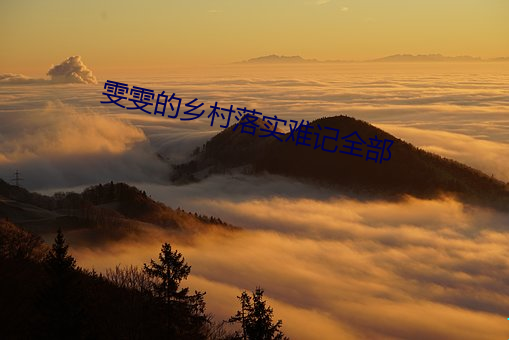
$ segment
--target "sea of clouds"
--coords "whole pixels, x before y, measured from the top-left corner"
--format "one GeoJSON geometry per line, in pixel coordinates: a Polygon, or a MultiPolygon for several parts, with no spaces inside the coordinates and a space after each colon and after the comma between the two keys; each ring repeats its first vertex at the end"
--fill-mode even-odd
{"type": "MultiPolygon", "coordinates": [[[[81,265],[101,270],[120,264],[139,264],[156,257],[162,242],[170,240],[192,265],[191,287],[207,291],[208,308],[220,321],[235,313],[237,296],[241,290],[264,286],[277,317],[283,319],[285,333],[299,339],[364,339],[489,339],[509,337],[506,318],[509,295],[508,214],[469,206],[448,197],[434,200],[420,200],[410,197],[400,202],[363,202],[343,197],[336,192],[276,176],[214,176],[202,182],[178,187],[167,182],[172,165],[186,160],[191,151],[222,130],[205,117],[189,122],[124,109],[111,104],[101,104],[105,79],[175,94],[186,102],[196,98],[209,105],[245,107],[284,119],[312,120],[319,117],[345,114],[365,120],[425,149],[463,162],[509,182],[509,70],[507,64],[453,65],[374,65],[368,64],[251,66],[225,65],[210,69],[181,70],[152,76],[100,75],[98,82],[79,57],[72,57],[49,70],[50,80],[36,80],[20,75],[0,75],[0,177],[8,181],[17,168],[22,174],[25,187],[47,193],[111,181],[130,182],[168,205],[215,216],[244,228],[240,233],[206,232],[188,237],[150,228],[143,237],[105,245],[74,243],[72,250],[81,265]]],[[[68,235],[72,246],[75,235],[68,235]]]]}
{"type": "MultiPolygon", "coordinates": [[[[71,249],[81,265],[101,271],[119,265],[135,264],[139,266],[156,257],[163,242],[171,242],[192,266],[192,276],[184,285],[207,292],[208,311],[214,313],[216,321],[225,320],[239,307],[235,298],[243,290],[254,290],[258,285],[264,288],[277,318],[284,319],[284,332],[296,339],[351,339],[490,339],[507,336],[506,314],[509,303],[509,254],[507,244],[509,240],[509,214],[468,206],[451,198],[423,200],[410,197],[400,202],[371,201],[362,202],[337,196],[327,190],[273,176],[264,176],[253,179],[238,175],[234,177],[214,176],[197,184],[170,188],[159,185],[139,186],[151,193],[153,197],[169,204],[215,216],[246,229],[238,232],[205,231],[188,236],[149,228],[143,234],[124,241],[98,246],[80,244],[71,249]]],[[[78,244],[71,233],[69,242],[78,244]]]]}
{"type": "Polygon", "coordinates": [[[170,165],[184,161],[195,147],[201,145],[222,129],[211,125],[207,116],[216,101],[220,107],[245,107],[287,120],[311,120],[324,116],[344,114],[365,120],[427,150],[464,162],[504,181],[509,181],[509,114],[508,64],[494,63],[455,66],[381,65],[366,64],[253,66],[226,65],[211,69],[184,69],[157,76],[103,75],[95,85],[96,78],[77,55],[49,69],[52,79],[39,82],[20,83],[4,79],[0,84],[0,177],[7,178],[20,166],[25,173],[40,165],[40,177],[26,176],[26,186],[41,189],[91,184],[103,180],[133,180],[154,181],[167,180],[170,165]],[[100,104],[108,98],[102,94],[106,79],[152,89],[157,93],[174,93],[186,103],[195,98],[204,103],[205,113],[200,119],[189,121],[150,115],[139,110],[127,110],[111,104],[100,104]],[[78,163],[84,153],[94,165],[97,176],[78,163]],[[159,159],[152,162],[145,161],[151,157],[159,159]],[[98,161],[92,161],[96,154],[98,161]],[[149,172],[151,179],[144,175],[149,172]]]}

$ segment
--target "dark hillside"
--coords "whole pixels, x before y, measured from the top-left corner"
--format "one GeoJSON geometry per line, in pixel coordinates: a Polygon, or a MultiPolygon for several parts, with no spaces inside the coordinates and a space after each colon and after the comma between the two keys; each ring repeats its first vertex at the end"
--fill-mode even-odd
{"type": "MultiPolygon", "coordinates": [[[[452,194],[467,202],[489,206],[504,210],[509,210],[509,189],[507,185],[477,170],[460,163],[422,150],[363,121],[345,116],[338,116],[318,119],[309,124],[318,132],[318,126],[339,129],[341,137],[355,132],[369,145],[369,138],[388,139],[395,141],[391,148],[391,159],[380,164],[374,161],[338,152],[345,142],[338,141],[338,151],[331,153],[312,146],[295,145],[295,142],[280,142],[273,137],[262,138],[241,132],[230,127],[212,138],[204,147],[193,161],[176,167],[173,176],[173,180],[183,182],[196,179],[204,174],[223,173],[239,168],[250,173],[258,174],[266,172],[300,179],[334,187],[343,192],[365,197],[392,198],[408,195],[426,198],[436,197],[443,194],[452,194]]],[[[334,142],[329,140],[327,146],[330,149],[334,148],[334,142]]],[[[314,136],[309,143],[315,145],[314,136]]],[[[283,140],[290,135],[286,134],[283,140]]]]}

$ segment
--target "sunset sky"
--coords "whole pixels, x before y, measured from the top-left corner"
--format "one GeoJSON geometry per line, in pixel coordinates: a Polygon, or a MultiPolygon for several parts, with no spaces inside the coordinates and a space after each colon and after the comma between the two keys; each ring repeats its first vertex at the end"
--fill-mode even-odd
{"type": "Polygon", "coordinates": [[[107,72],[111,69],[128,69],[134,71],[154,67],[168,68],[178,65],[196,65],[232,62],[268,54],[295,55],[323,60],[334,59],[367,59],[402,53],[418,54],[439,53],[446,55],[471,55],[485,58],[509,56],[509,1],[503,0],[385,0],[212,0],[132,1],[7,1],[0,2],[0,72],[14,72],[41,76],[50,65],[70,55],[81,55],[95,70],[107,72]]]}
{"type": "MultiPolygon", "coordinates": [[[[66,223],[65,237],[80,267],[102,273],[121,264],[141,266],[156,257],[163,242],[170,242],[193,267],[186,287],[206,292],[207,311],[218,324],[235,313],[240,292],[262,286],[286,335],[293,339],[352,340],[478,340],[509,339],[509,209],[505,183],[509,184],[509,62],[370,62],[269,64],[236,62],[273,54],[322,60],[364,61],[397,54],[441,54],[445,56],[509,57],[509,0],[88,0],[0,0],[0,179],[9,183],[20,173],[22,188],[47,195],[78,192],[101,183],[127,183],[147,194],[125,198],[133,206],[155,200],[191,213],[174,226],[154,203],[141,204],[143,219],[135,220],[120,210],[123,196],[88,202],[70,193],[69,200],[80,204],[68,209],[66,200],[34,199],[45,203],[42,207],[6,195],[16,192],[0,180],[0,222],[6,217],[51,242],[54,238],[53,224],[66,223]],[[246,108],[286,123],[277,127],[289,132],[291,122],[316,122],[334,122],[338,127],[338,147],[355,126],[366,141],[389,137],[402,147],[393,149],[390,171],[372,169],[345,162],[340,165],[353,175],[322,177],[343,160],[331,153],[330,164],[322,165],[318,141],[313,145],[317,156],[308,159],[306,151],[288,161],[286,173],[264,169],[259,159],[277,163],[293,139],[281,148],[269,142],[250,150],[232,127],[225,133],[214,108],[246,108]],[[121,106],[108,102],[104,84],[109,80],[155,91],[154,103],[163,92],[182,100],[179,117],[136,110],[130,93],[121,106]],[[202,117],[192,120],[182,119],[193,99],[204,104],[202,117]],[[240,229],[216,225],[204,227],[192,214],[216,217],[240,229]],[[227,143],[234,143],[227,160],[219,151],[227,143]],[[154,207],[154,224],[145,213],[145,206],[154,207]]],[[[309,149],[300,141],[294,146],[309,149]]]]}

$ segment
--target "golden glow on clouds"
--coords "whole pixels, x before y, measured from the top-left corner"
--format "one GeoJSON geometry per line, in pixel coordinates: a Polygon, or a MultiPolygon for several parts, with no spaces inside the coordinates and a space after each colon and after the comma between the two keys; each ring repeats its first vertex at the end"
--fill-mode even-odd
{"type": "MultiPolygon", "coordinates": [[[[485,340],[507,337],[506,307],[509,302],[507,285],[504,281],[508,271],[507,243],[509,236],[505,228],[509,215],[479,208],[468,207],[453,199],[427,200],[409,198],[401,202],[361,202],[345,199],[324,201],[312,199],[270,198],[242,200],[233,199],[219,200],[202,196],[192,189],[165,186],[163,190],[169,196],[178,196],[185,190],[193,191],[190,201],[179,199],[184,205],[192,201],[203,209],[207,207],[219,215],[257,230],[245,230],[231,235],[213,232],[199,232],[192,238],[160,229],[148,230],[120,242],[91,247],[85,244],[70,249],[79,264],[100,271],[118,264],[141,264],[156,256],[162,242],[169,241],[180,251],[192,266],[190,282],[183,283],[193,289],[206,290],[207,309],[220,321],[234,314],[237,303],[235,297],[243,289],[252,289],[257,285],[264,287],[277,317],[283,319],[283,329],[291,338],[308,339],[365,339],[396,339],[485,340]]],[[[83,234],[69,232],[66,236],[73,246],[83,234]]],[[[218,177],[197,184],[203,193],[218,177]]],[[[244,188],[255,185],[244,182],[244,188]]]]}
{"type": "Polygon", "coordinates": [[[230,62],[268,54],[301,55],[308,58],[329,59],[367,59],[398,53],[460,55],[495,57],[509,55],[509,43],[507,37],[509,30],[509,3],[505,0],[439,0],[418,1],[396,0],[383,1],[375,0],[251,0],[135,1],[43,1],[2,1],[0,8],[1,51],[0,62],[2,72],[34,73],[47,69],[49,65],[79,53],[94,70],[121,68],[133,71],[149,67],[167,67],[177,64],[202,64],[230,62]]]}
{"type": "MultiPolygon", "coordinates": [[[[39,113],[30,117],[31,126],[25,126],[24,131],[18,133],[18,138],[6,138],[0,142],[0,164],[23,161],[29,159],[83,155],[96,155],[101,153],[112,154],[120,154],[128,150],[136,143],[144,141],[146,137],[141,130],[131,125],[107,116],[92,113],[86,114],[74,110],[70,107],[59,102],[48,102],[46,108],[39,113]]],[[[11,129],[16,126],[16,122],[11,124],[11,129]]]]}

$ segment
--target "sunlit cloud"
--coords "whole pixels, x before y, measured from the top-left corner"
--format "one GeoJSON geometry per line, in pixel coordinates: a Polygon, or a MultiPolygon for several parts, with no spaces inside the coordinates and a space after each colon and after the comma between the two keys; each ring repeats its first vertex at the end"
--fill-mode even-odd
{"type": "MultiPolygon", "coordinates": [[[[344,114],[368,121],[418,146],[465,163],[507,182],[507,151],[509,122],[507,109],[509,101],[503,86],[504,82],[487,72],[478,74],[474,79],[463,71],[451,76],[439,67],[435,73],[417,69],[413,66],[400,65],[394,69],[389,66],[356,65],[316,65],[312,67],[313,77],[308,76],[309,69],[291,67],[274,69],[269,67],[246,68],[226,66],[210,73],[191,71],[166,79],[112,78],[115,80],[160,91],[174,92],[185,101],[197,98],[207,108],[216,102],[222,107],[246,107],[287,120],[312,120],[320,117],[344,114]],[[402,74],[401,67],[407,68],[402,74]]],[[[90,111],[126,123],[132,127],[111,130],[130,137],[134,126],[143,132],[149,154],[158,154],[168,162],[176,164],[186,161],[193,150],[222,130],[217,125],[212,127],[206,115],[194,121],[184,121],[146,114],[137,110],[124,110],[112,104],[107,105],[98,103],[103,99],[103,83],[93,86],[52,83],[52,86],[25,85],[13,82],[1,84],[2,88],[0,108],[6,113],[0,117],[4,129],[22,116],[29,122],[29,114],[40,117],[49,98],[57,98],[71,109],[80,112],[90,111]]],[[[91,143],[92,149],[100,144],[110,151],[129,147],[122,137],[105,139],[99,136],[104,144],[91,143]]],[[[1,153],[3,162],[14,159],[12,148],[7,153],[5,149],[1,153]]],[[[65,176],[68,186],[75,186],[72,176],[65,176]]],[[[54,160],[61,150],[53,149],[54,160]]],[[[68,154],[70,149],[63,146],[61,151],[68,154]]],[[[54,187],[54,183],[47,182],[47,187],[54,187]]],[[[83,167],[79,163],[78,172],[83,167]]]]}
{"type": "Polygon", "coordinates": [[[482,139],[478,139],[463,134],[432,130],[414,128],[395,125],[384,124],[380,124],[379,127],[426,150],[467,164],[497,178],[509,183],[509,144],[505,143],[499,143],[482,139]]]}
{"type": "MultiPolygon", "coordinates": [[[[278,317],[284,320],[285,334],[303,339],[314,339],[318,333],[324,339],[344,338],[349,339],[487,339],[503,337],[507,330],[503,317],[509,298],[506,278],[509,273],[509,260],[505,253],[509,235],[504,228],[509,222],[509,215],[464,205],[452,199],[428,200],[409,198],[403,202],[362,202],[344,199],[329,200],[274,198],[245,200],[201,199],[195,195],[195,204],[228,220],[248,226],[248,230],[227,234],[201,233],[189,238],[162,232],[148,233],[143,238],[110,245],[106,248],[79,247],[72,249],[81,264],[101,270],[119,263],[141,263],[156,255],[161,242],[170,240],[192,266],[191,288],[207,290],[208,309],[220,320],[234,314],[236,304],[235,297],[242,290],[263,286],[278,317]]],[[[207,192],[208,183],[201,183],[202,193],[207,192]]],[[[186,206],[191,200],[186,196],[180,201],[186,206]]],[[[171,189],[168,195],[180,195],[171,189]]]]}
{"type": "Polygon", "coordinates": [[[52,66],[46,75],[50,76],[52,81],[56,82],[73,83],[96,84],[97,81],[91,70],[83,63],[80,56],[71,56],[65,60],[61,63],[57,65],[52,66]]]}
{"type": "Polygon", "coordinates": [[[0,176],[8,179],[15,168],[24,173],[25,183],[28,187],[37,188],[48,184],[48,180],[66,186],[109,180],[136,180],[147,179],[158,181],[169,172],[169,168],[156,157],[149,144],[144,132],[126,121],[81,108],[77,108],[58,101],[47,101],[41,109],[33,110],[26,109],[14,116],[7,114],[0,114],[0,176]]]}
{"type": "Polygon", "coordinates": [[[49,102],[37,115],[9,117],[9,122],[5,121],[0,129],[2,134],[7,137],[0,142],[0,154],[5,158],[13,162],[42,157],[73,155],[85,155],[103,152],[115,154],[121,153],[127,150],[134,144],[145,140],[145,136],[141,130],[122,121],[89,112],[80,112],[70,106],[57,102],[49,102]]]}

